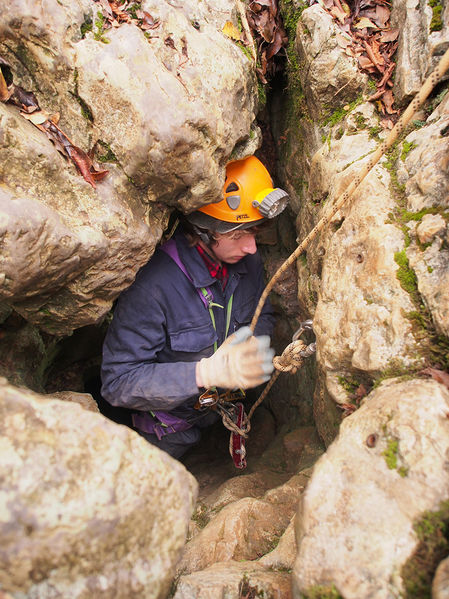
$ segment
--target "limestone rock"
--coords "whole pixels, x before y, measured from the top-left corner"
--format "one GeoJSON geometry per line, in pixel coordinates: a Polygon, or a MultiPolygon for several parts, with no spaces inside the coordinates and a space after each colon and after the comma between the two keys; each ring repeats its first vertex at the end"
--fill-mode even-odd
{"type": "Polygon", "coordinates": [[[170,206],[188,211],[220,197],[225,166],[229,159],[253,153],[260,143],[260,133],[255,121],[257,98],[254,65],[222,29],[227,20],[238,21],[234,0],[213,0],[206,4],[191,1],[177,4],[148,0],[141,5],[158,21],[157,29],[147,35],[133,23],[103,31],[97,14],[101,6],[89,0],[6,0],[3,11],[0,53],[10,63],[15,84],[35,93],[42,109],[60,115],[59,127],[85,152],[94,148],[95,159],[106,161],[109,175],[93,189],[76,171],[75,166],[64,159],[43,133],[20,116],[17,107],[0,105],[0,201],[0,238],[5,246],[0,261],[0,298],[30,321],[53,334],[66,334],[79,327],[97,322],[107,313],[118,293],[131,284],[139,268],[150,258],[165,226],[170,206]]]}
{"type": "Polygon", "coordinates": [[[280,538],[276,547],[271,551],[260,558],[257,562],[269,568],[283,570],[292,570],[296,558],[297,550],[294,519],[293,517],[287,528],[280,538]]]}
{"type": "Polygon", "coordinates": [[[406,154],[403,160],[398,161],[398,178],[401,183],[405,183],[407,206],[411,219],[408,225],[411,242],[407,254],[410,265],[416,273],[418,289],[432,317],[433,322],[438,332],[447,336],[449,332],[449,254],[445,240],[448,231],[449,183],[448,165],[449,159],[447,137],[442,134],[449,125],[449,93],[427,120],[425,126],[409,134],[404,142],[406,148],[412,148],[406,154]]]}
{"type": "Polygon", "coordinates": [[[447,457],[449,453],[449,390],[434,380],[417,379],[406,381],[391,379],[382,384],[363,401],[362,406],[342,423],[339,436],[316,464],[296,520],[298,549],[294,570],[294,596],[299,597],[314,585],[335,586],[339,593],[347,599],[374,597],[378,599],[392,599],[402,594],[401,568],[414,552],[418,541],[413,525],[426,510],[436,511],[449,492],[447,457]]]}
{"type": "MultiPolygon", "coordinates": [[[[347,394],[340,382],[346,372],[365,372],[375,375],[384,370],[394,359],[409,364],[416,362],[416,342],[412,334],[411,325],[404,313],[414,308],[409,295],[403,290],[397,277],[398,265],[395,261],[395,253],[404,250],[403,234],[389,219],[389,213],[396,205],[388,189],[389,174],[380,166],[376,166],[364,180],[352,198],[333,218],[327,233],[312,246],[310,260],[320,261],[316,267],[322,276],[314,320],[314,329],[317,341],[317,359],[325,373],[327,390],[337,403],[347,403],[347,394]]],[[[344,137],[332,143],[330,151],[325,144],[313,158],[314,182],[309,191],[317,198],[337,197],[347,186],[366,158],[360,159],[361,148],[359,144],[365,144],[365,151],[369,146],[369,136],[362,130],[358,135],[344,137]],[[348,166],[342,161],[349,159],[351,150],[358,159],[348,166]]],[[[324,205],[322,213],[329,211],[330,205],[324,205]]]]}
{"type": "Polygon", "coordinates": [[[4,129],[0,140],[0,174],[4,182],[0,187],[0,235],[3,249],[0,259],[1,282],[0,295],[27,320],[54,334],[70,333],[74,328],[98,321],[106,314],[118,292],[131,284],[139,267],[148,260],[163,229],[155,212],[152,231],[145,223],[143,207],[139,207],[137,193],[127,186],[123,175],[116,171],[95,190],[73,171],[40,131],[20,116],[14,108],[0,104],[0,126],[4,129]]]}
{"type": "Polygon", "coordinates": [[[214,563],[224,561],[252,560],[262,556],[273,548],[287,527],[296,510],[299,498],[308,481],[308,476],[304,474],[298,474],[282,485],[267,491],[261,499],[247,497],[226,505],[187,545],[177,570],[182,574],[202,570],[214,563]]]}
{"type": "Polygon", "coordinates": [[[441,562],[438,567],[432,584],[432,599],[449,599],[449,558],[447,558],[441,562]]]}
{"type": "Polygon", "coordinates": [[[431,242],[435,236],[444,233],[447,227],[446,221],[444,219],[441,215],[426,214],[423,218],[420,224],[417,226],[416,231],[420,243],[425,244],[431,242]]]}
{"type": "Polygon", "coordinates": [[[423,251],[414,246],[410,247],[407,252],[410,265],[416,273],[419,291],[425,302],[432,316],[433,323],[439,333],[449,336],[449,251],[442,248],[442,238],[436,238],[434,242],[427,248],[423,251]]]}
{"type": "Polygon", "coordinates": [[[301,65],[300,72],[302,86],[305,92],[309,109],[312,115],[316,117],[322,117],[324,112],[333,112],[335,105],[355,98],[366,85],[368,80],[367,76],[359,71],[357,61],[344,53],[338,43],[338,37],[341,33],[331,16],[318,4],[314,4],[303,11],[298,24],[296,42],[296,48],[301,65]]]}
{"type": "Polygon", "coordinates": [[[291,574],[284,572],[271,571],[254,562],[229,562],[217,563],[202,571],[183,576],[179,580],[174,599],[223,599],[239,599],[243,597],[266,597],[272,599],[291,599],[291,574]]]}
{"type": "Polygon", "coordinates": [[[59,400],[77,403],[85,409],[89,411],[98,413],[100,412],[97,404],[90,393],[82,393],[70,391],[52,392],[51,396],[59,400]]]}
{"type": "Polygon", "coordinates": [[[391,26],[400,28],[399,44],[396,56],[397,66],[395,70],[394,85],[394,95],[401,102],[407,101],[418,92],[424,80],[436,66],[438,60],[447,48],[449,40],[449,13],[447,5],[443,8],[440,18],[442,26],[441,31],[432,31],[431,26],[433,11],[431,5],[417,0],[399,0],[392,5],[391,20],[391,26]]]}
{"type": "Polygon", "coordinates": [[[407,143],[410,150],[405,155],[403,160],[398,161],[397,165],[399,182],[405,184],[405,191],[407,199],[407,209],[412,212],[418,212],[424,209],[438,206],[443,207],[447,206],[449,194],[449,185],[447,141],[447,137],[442,134],[449,125],[449,95],[441,104],[441,110],[430,116],[426,122],[426,126],[416,130],[409,134],[402,144],[402,151],[407,143]]]}
{"type": "Polygon", "coordinates": [[[128,428],[119,426],[73,403],[44,398],[32,392],[9,386],[3,378],[0,383],[0,443],[2,448],[0,534],[2,539],[0,577],[0,588],[16,596],[43,599],[50,596],[56,599],[125,598],[133,596],[162,599],[166,597],[180,552],[185,541],[188,523],[196,495],[196,483],[180,464],[148,443],[128,428]]]}

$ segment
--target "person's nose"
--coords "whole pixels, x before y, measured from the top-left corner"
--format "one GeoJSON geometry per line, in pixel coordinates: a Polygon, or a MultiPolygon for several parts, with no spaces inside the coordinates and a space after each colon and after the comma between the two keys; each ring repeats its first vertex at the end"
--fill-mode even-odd
{"type": "Polygon", "coordinates": [[[241,250],[245,252],[245,254],[255,254],[257,250],[256,240],[255,239],[255,235],[251,234],[247,234],[242,240],[241,250]]]}

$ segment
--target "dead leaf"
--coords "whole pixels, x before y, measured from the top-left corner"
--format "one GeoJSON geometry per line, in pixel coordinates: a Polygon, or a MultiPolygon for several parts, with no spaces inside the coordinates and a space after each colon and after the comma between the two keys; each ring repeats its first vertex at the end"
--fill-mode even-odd
{"type": "Polygon", "coordinates": [[[367,69],[371,67],[374,67],[374,65],[370,59],[366,56],[362,55],[358,57],[358,61],[361,68],[363,69],[367,69]]]}
{"type": "Polygon", "coordinates": [[[356,390],[354,394],[355,400],[357,401],[358,405],[362,399],[368,394],[368,390],[366,386],[365,386],[362,382],[356,390]]]}
{"type": "Polygon", "coordinates": [[[336,6],[333,6],[329,12],[335,18],[343,25],[347,17],[347,15],[343,10],[336,6]]]}
{"type": "Polygon", "coordinates": [[[267,60],[270,60],[273,56],[279,52],[279,51],[283,46],[283,37],[280,31],[276,29],[275,37],[274,41],[270,45],[267,50],[266,55],[267,60]]]}
{"type": "Polygon", "coordinates": [[[386,90],[382,97],[383,103],[388,114],[396,114],[398,111],[394,109],[393,108],[394,99],[393,92],[390,90],[386,90]]]}
{"type": "Polygon", "coordinates": [[[262,9],[262,7],[267,7],[269,10],[270,14],[274,17],[276,16],[277,12],[277,6],[275,1],[271,0],[254,0],[254,1],[250,3],[249,7],[252,11],[256,12],[260,12],[262,9]]]}
{"type": "Polygon", "coordinates": [[[393,28],[382,32],[381,37],[380,35],[379,41],[383,43],[386,43],[395,41],[398,37],[399,33],[399,29],[397,28],[393,28]]]}
{"type": "Polygon", "coordinates": [[[12,93],[12,89],[8,89],[8,87],[5,79],[2,72],[1,67],[0,70],[0,101],[4,102],[8,101],[12,93]]]}
{"type": "Polygon", "coordinates": [[[22,111],[21,115],[26,119],[33,123],[35,125],[39,125],[43,123],[48,120],[49,120],[50,116],[49,114],[48,114],[44,111],[43,112],[42,110],[31,113],[32,114],[24,113],[22,111]]]}
{"type": "Polygon", "coordinates": [[[449,389],[449,373],[432,367],[429,367],[422,370],[419,374],[425,374],[431,376],[435,380],[445,386],[449,389]]]}
{"type": "Polygon", "coordinates": [[[341,48],[346,49],[348,45],[352,44],[352,40],[349,38],[338,33],[337,32],[336,37],[337,43],[341,48]]]}
{"type": "Polygon", "coordinates": [[[356,29],[373,28],[377,29],[378,27],[371,20],[366,17],[362,17],[355,23],[353,23],[353,27],[356,29]]]}
{"type": "Polygon", "coordinates": [[[376,15],[375,20],[379,27],[384,28],[386,27],[386,25],[390,18],[390,10],[385,6],[378,4],[377,3],[376,10],[376,15]]]}
{"type": "Polygon", "coordinates": [[[222,30],[223,33],[228,37],[236,41],[240,41],[241,33],[235,25],[230,21],[226,21],[226,22],[222,30]]]}
{"type": "Polygon", "coordinates": [[[11,94],[10,101],[17,106],[24,112],[31,113],[35,111],[40,109],[37,99],[33,92],[28,92],[19,86],[13,85],[13,93],[11,94]]]}

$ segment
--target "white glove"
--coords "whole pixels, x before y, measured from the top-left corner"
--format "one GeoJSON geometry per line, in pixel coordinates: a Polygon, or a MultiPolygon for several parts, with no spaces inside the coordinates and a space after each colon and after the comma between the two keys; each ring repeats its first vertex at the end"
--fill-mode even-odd
{"type": "Polygon", "coordinates": [[[231,389],[239,388],[246,389],[254,387],[269,380],[270,376],[274,369],[272,361],[274,356],[274,350],[270,348],[270,339],[268,335],[256,337],[252,336],[252,330],[248,327],[242,327],[225,341],[211,357],[202,359],[197,365],[196,372],[198,386],[207,388],[216,387],[231,389]]]}

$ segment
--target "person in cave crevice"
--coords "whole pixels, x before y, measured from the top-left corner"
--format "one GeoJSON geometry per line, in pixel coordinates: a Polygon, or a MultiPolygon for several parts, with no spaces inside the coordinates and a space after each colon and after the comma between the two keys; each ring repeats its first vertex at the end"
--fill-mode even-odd
{"type": "Polygon", "coordinates": [[[220,416],[212,409],[198,409],[198,397],[207,389],[251,389],[268,380],[273,369],[272,360],[274,353],[269,344],[275,318],[270,304],[266,301],[253,337],[249,325],[264,287],[263,268],[256,244],[256,236],[261,227],[284,209],[288,201],[287,193],[273,186],[269,172],[255,156],[228,163],[222,201],[205,206],[182,218],[173,237],[159,248],[147,264],[138,272],[135,283],[119,297],[103,346],[102,377],[102,396],[110,404],[131,409],[134,428],[147,440],[178,459],[191,447],[199,442],[202,429],[213,424],[220,416]]]}

